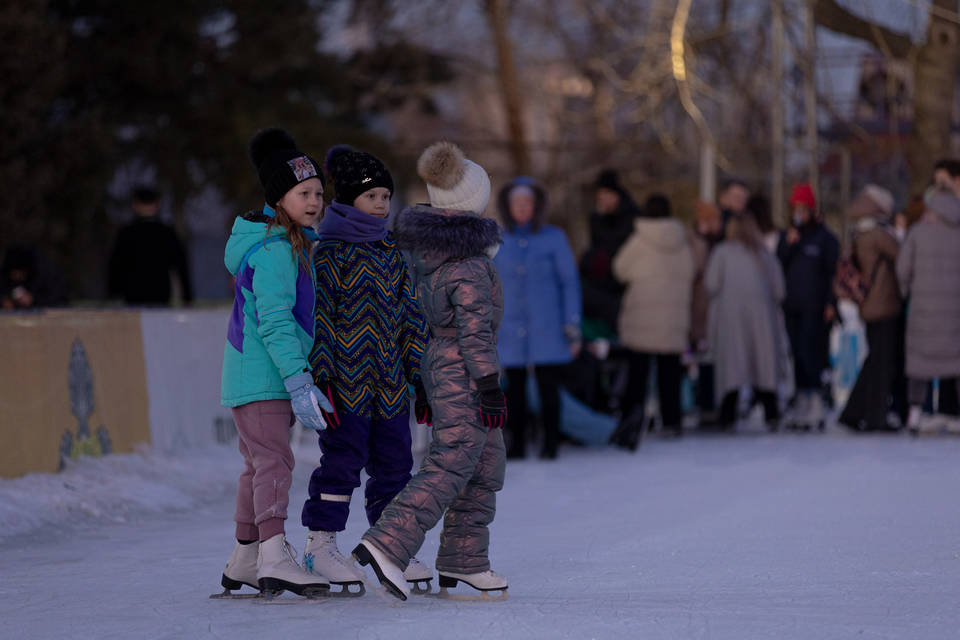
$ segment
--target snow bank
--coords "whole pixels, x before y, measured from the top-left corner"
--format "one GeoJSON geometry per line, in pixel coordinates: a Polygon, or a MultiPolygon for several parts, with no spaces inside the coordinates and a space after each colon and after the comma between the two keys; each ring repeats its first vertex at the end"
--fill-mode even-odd
{"type": "Polygon", "coordinates": [[[99,458],[82,458],[71,462],[63,472],[55,474],[36,473],[13,479],[0,479],[0,543],[50,527],[60,530],[74,530],[105,523],[118,523],[136,521],[152,514],[184,510],[219,499],[234,491],[243,462],[234,447],[213,445],[172,456],[159,453],[147,448],[132,454],[115,454],[99,458]]]}

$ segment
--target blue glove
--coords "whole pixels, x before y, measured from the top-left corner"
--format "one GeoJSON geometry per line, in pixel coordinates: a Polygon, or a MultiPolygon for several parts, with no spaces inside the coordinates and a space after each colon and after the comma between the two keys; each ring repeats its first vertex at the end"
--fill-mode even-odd
{"type": "Polygon", "coordinates": [[[333,407],[329,401],[314,384],[313,379],[310,373],[304,372],[285,379],[284,384],[286,389],[289,393],[293,412],[302,425],[320,431],[324,430],[328,427],[321,411],[333,412],[333,407]]]}

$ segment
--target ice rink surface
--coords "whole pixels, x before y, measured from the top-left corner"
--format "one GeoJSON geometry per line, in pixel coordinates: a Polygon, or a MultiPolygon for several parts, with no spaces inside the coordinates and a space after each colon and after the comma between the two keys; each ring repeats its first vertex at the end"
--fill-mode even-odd
{"type": "MultiPolygon", "coordinates": [[[[832,430],[826,434],[741,434],[734,436],[690,436],[678,441],[650,439],[637,454],[606,448],[563,449],[557,462],[511,461],[491,537],[493,567],[511,580],[506,602],[462,603],[415,596],[404,604],[370,592],[362,598],[306,601],[288,594],[276,603],[210,600],[232,547],[233,479],[242,467],[239,454],[227,449],[206,450],[175,460],[148,453],[77,462],[63,473],[0,481],[0,638],[365,638],[718,638],[956,638],[960,634],[960,439],[947,437],[855,436],[832,430]]],[[[305,534],[298,517],[315,454],[298,458],[287,530],[290,541],[302,552],[305,534]]],[[[340,547],[347,554],[366,526],[359,490],[340,547]]],[[[440,527],[430,533],[419,558],[432,565],[440,527]]]]}

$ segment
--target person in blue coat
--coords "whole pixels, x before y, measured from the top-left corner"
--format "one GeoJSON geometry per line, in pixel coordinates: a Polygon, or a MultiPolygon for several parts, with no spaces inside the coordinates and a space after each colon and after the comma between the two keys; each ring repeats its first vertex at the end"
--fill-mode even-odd
{"type": "Polygon", "coordinates": [[[494,260],[503,284],[504,296],[504,317],[498,336],[499,357],[507,376],[508,428],[512,436],[507,458],[523,458],[525,451],[527,409],[525,393],[528,373],[531,369],[537,381],[544,432],[541,458],[554,459],[557,455],[560,415],[560,388],[563,376],[563,365],[570,363],[580,349],[581,292],[576,264],[564,231],[544,222],[547,206],[546,192],[538,182],[528,177],[518,177],[503,187],[498,196],[498,208],[505,231],[501,248],[494,260]]]}

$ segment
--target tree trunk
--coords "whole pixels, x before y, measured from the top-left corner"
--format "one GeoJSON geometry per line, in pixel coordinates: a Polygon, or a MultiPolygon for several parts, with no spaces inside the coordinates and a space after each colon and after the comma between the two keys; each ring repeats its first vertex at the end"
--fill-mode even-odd
{"type": "MultiPolygon", "coordinates": [[[[907,158],[910,170],[910,194],[920,194],[929,182],[934,164],[937,160],[950,154],[951,114],[959,68],[958,25],[933,12],[928,29],[926,41],[919,51],[914,66],[913,134],[907,143],[907,158]]],[[[939,0],[933,6],[956,11],[957,3],[951,0],[939,0]]]]}
{"type": "MultiPolygon", "coordinates": [[[[918,49],[914,64],[913,115],[913,131],[907,142],[907,156],[910,174],[910,194],[918,194],[928,184],[933,166],[938,159],[950,153],[951,112],[959,67],[958,25],[946,16],[957,14],[958,0],[934,0],[931,6],[926,42],[918,49]]],[[[898,58],[908,58],[915,49],[908,36],[870,22],[848,11],[833,0],[817,0],[814,9],[817,23],[831,30],[864,40],[898,58]]]]}
{"type": "Polygon", "coordinates": [[[508,143],[515,171],[519,175],[526,175],[530,173],[530,156],[524,129],[522,102],[517,82],[517,77],[512,45],[508,32],[508,21],[505,0],[486,0],[484,5],[486,16],[494,38],[497,55],[498,72],[508,129],[508,143]]]}

